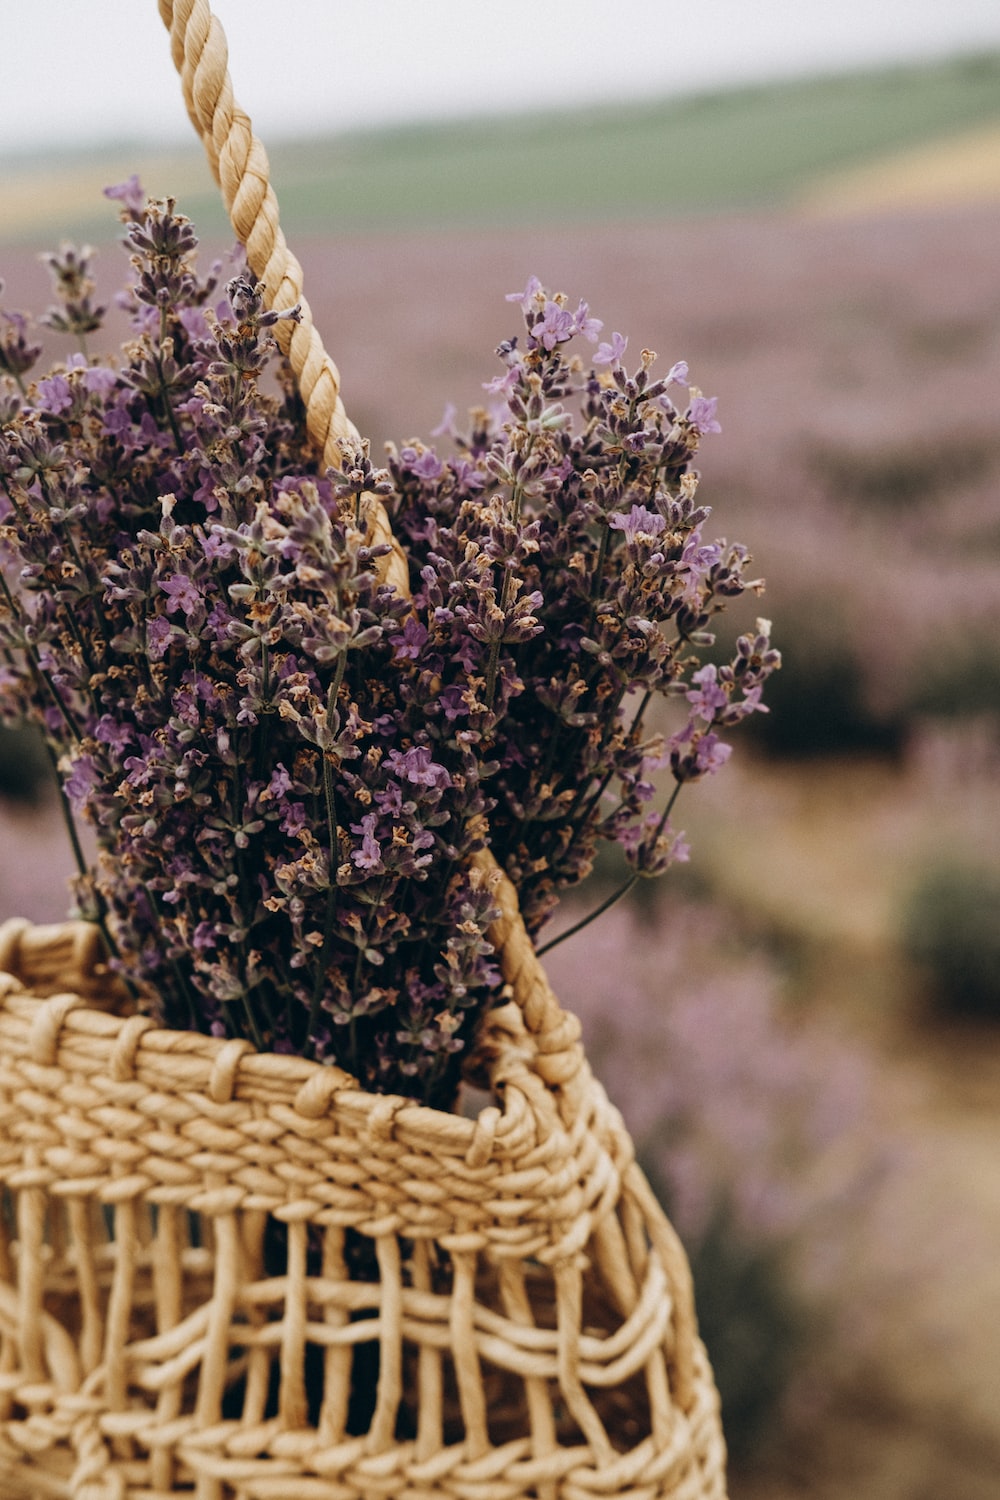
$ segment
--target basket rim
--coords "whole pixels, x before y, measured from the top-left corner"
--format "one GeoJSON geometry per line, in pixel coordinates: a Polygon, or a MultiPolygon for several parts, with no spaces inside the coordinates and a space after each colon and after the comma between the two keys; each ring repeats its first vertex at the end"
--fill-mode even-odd
{"type": "MultiPolygon", "coordinates": [[[[487,1013],[471,1057],[492,1098],[470,1115],[448,1111],[399,1094],[371,1092],[341,1067],[294,1055],[257,1051],[250,1041],[158,1026],[149,1016],[102,1009],[97,1003],[101,965],[88,938],[92,925],[81,921],[39,925],[14,917],[0,925],[0,1056],[7,1060],[169,1093],[197,1093],[224,1114],[239,1106],[286,1106],[306,1122],[331,1118],[353,1133],[365,1130],[377,1138],[464,1158],[469,1167],[484,1165],[492,1155],[522,1155],[532,1140],[542,1148],[546,1140],[562,1156],[572,1132],[560,1116],[554,1091],[539,1073],[538,1041],[527,1028],[520,1007],[510,999],[487,1013]],[[17,949],[25,938],[70,957],[63,975],[35,990],[36,978],[19,967],[17,949]],[[90,973],[80,967],[80,959],[97,967],[90,973]]],[[[610,1108],[605,1092],[584,1063],[590,1104],[610,1108]]],[[[592,1108],[578,1111],[577,1124],[592,1116],[592,1108]]]]}

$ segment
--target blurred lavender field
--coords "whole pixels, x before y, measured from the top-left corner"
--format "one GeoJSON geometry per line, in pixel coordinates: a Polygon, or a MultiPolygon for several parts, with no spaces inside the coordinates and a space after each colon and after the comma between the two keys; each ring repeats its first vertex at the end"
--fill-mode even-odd
{"type": "MultiPolygon", "coordinates": [[[[749,542],[769,588],[763,605],[788,663],[773,695],[774,713],[717,781],[684,794],[676,817],[694,845],[690,870],[633,912],[616,911],[550,955],[558,991],[583,1017],[592,1054],[693,1249],[706,1334],[734,1395],[734,1499],[988,1500],[1000,1471],[1000,1358],[993,1333],[1000,1310],[1000,1190],[997,1173],[1000,992],[991,1023],[932,1011],[924,975],[904,950],[903,919],[909,891],[941,863],[1000,872],[1000,427],[1000,208],[983,203],[891,211],[727,214],[591,228],[429,232],[297,240],[315,318],[343,371],[346,407],[374,445],[431,432],[448,403],[476,405],[497,366],[491,350],[517,326],[504,297],[536,273],[665,361],[689,360],[692,380],[718,399],[723,433],[704,444],[703,491],[719,533],[749,542]]],[[[63,915],[69,860],[57,812],[48,802],[2,810],[1,912],[50,921],[63,915]]],[[[24,250],[5,255],[8,306],[46,305],[45,272],[24,250]]],[[[102,293],[117,285],[119,250],[102,253],[102,293]]]]}

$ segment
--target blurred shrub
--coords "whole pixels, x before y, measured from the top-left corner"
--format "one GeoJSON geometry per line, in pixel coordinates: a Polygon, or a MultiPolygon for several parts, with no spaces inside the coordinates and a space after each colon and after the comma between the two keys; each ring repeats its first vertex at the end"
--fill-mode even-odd
{"type": "Polygon", "coordinates": [[[1000,872],[952,864],[930,869],[909,894],[901,924],[904,952],[926,973],[930,1003],[939,1014],[957,1017],[1000,1020],[1000,872]]]}
{"type": "Polygon", "coordinates": [[[974,483],[988,474],[998,458],[995,436],[968,433],[959,438],[953,434],[934,445],[911,443],[867,451],[850,451],[841,446],[817,447],[810,456],[809,465],[827,494],[837,501],[891,511],[926,502],[957,485],[974,483]]]}
{"type": "Polygon", "coordinates": [[[866,695],[864,664],[827,601],[816,600],[810,608],[781,606],[774,640],[782,654],[782,669],[768,682],[764,698],[770,711],[748,719],[744,732],[772,756],[801,759],[828,755],[859,754],[898,756],[903,748],[905,722],[899,713],[874,709],[866,695]]]}
{"type": "Polygon", "coordinates": [[[904,347],[909,354],[932,361],[968,359],[988,345],[992,332],[989,322],[981,317],[943,316],[939,314],[913,323],[903,331],[904,347]]]}
{"type": "Polygon", "coordinates": [[[555,987],[582,1019],[589,1058],[627,1120],[639,1153],[688,1250],[697,1284],[699,1319],[722,1392],[724,1421],[735,1451],[747,1452],[779,1428],[785,1399],[810,1384],[832,1349],[819,1335],[826,1326],[845,1339],[848,1319],[819,1315],[836,1302],[850,1274],[852,1247],[884,1166],[887,1148],[875,1115],[875,1089],[866,1059],[839,1039],[828,1026],[790,1018],[781,1004],[776,976],[768,965],[738,948],[724,915],[710,907],[673,904],[654,926],[619,906],[545,957],[555,987]]]}
{"type": "Polygon", "coordinates": [[[52,768],[39,732],[33,728],[20,728],[0,725],[0,798],[31,803],[36,803],[54,782],[52,768]]]}
{"type": "MultiPolygon", "coordinates": [[[[731,1203],[721,1202],[699,1238],[689,1245],[700,1335],[709,1351],[722,1409],[727,1444],[731,1458],[739,1459],[752,1452],[775,1422],[775,1416],[790,1385],[810,1334],[805,1307],[791,1286],[780,1251],[769,1242],[750,1239],[737,1227],[731,1203]]],[[[649,1178],[669,1210],[669,1195],[657,1181],[655,1167],[650,1167],[649,1178]]]]}
{"type": "Polygon", "coordinates": [[[1000,641],[985,631],[953,645],[943,641],[932,658],[923,662],[919,685],[912,695],[909,706],[915,712],[937,717],[964,718],[991,714],[1000,717],[1000,641]]]}

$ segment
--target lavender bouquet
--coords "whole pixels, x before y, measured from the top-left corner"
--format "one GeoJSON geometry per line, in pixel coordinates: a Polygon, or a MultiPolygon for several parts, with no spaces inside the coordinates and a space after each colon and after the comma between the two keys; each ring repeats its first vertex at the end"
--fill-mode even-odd
{"type": "Polygon", "coordinates": [[[59,301],[44,321],[79,342],[78,352],[31,382],[40,351],[24,314],[4,313],[0,325],[0,682],[3,719],[40,723],[57,766],[78,858],[77,909],[103,927],[115,967],[162,1024],[251,1039],[258,1047],[340,1062],[368,1086],[447,1105],[481,1014],[499,998],[500,980],[489,938],[493,892],[469,861],[486,843],[516,886],[528,932],[537,936],[562,894],[589,872],[599,840],[621,846],[633,880],[659,874],[687,851],[670,818],[679,787],[720,768],[730,750],[719,734],[762,706],[761,687],[779,662],[764,619],[725,656],[715,650],[714,616],[748,588],[746,548],[706,538],[692,462],[703,436],[718,430],[714,402],[690,387],[683,363],[658,376],[647,350],[630,373],[624,339],[533,280],[517,295],[525,330],[499,347],[500,370],[463,432],[447,414],[448,456],[417,441],[390,450],[387,470],[374,469],[366,445],[346,448],[339,471],[324,470],[306,435],[303,410],[270,333],[277,318],[244,268],[227,281],[197,272],[195,232],[170,201],[146,204],[135,179],[118,190],[133,272],[124,298],[134,334],[114,358],[93,358],[87,340],[101,327],[88,252],[65,248],[50,260],[59,301]],[[382,495],[410,559],[411,598],[388,586],[362,521],[362,495],[382,495]],[[78,817],[92,826],[98,856],[89,865],[74,831],[78,817]],[[650,729],[655,700],[674,714],[664,734],[650,729]],[[657,804],[657,772],[672,790],[657,804]]]}

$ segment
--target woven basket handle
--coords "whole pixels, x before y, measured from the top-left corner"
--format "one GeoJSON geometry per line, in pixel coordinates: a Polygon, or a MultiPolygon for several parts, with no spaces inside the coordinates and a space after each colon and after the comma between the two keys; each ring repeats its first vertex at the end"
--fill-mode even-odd
{"type": "MultiPolygon", "coordinates": [[[[236,235],[246,249],[249,266],[263,286],[267,307],[283,310],[298,304],[302,316],[298,325],[285,320],[276,326],[278,341],[290,362],[306,407],[308,429],[328,464],[339,463],[341,440],[357,441],[358,433],[344,411],[338,369],[325,350],[304,296],[302,267],[288,248],[280,226],[277,200],[269,180],[269,160],[248,116],[235,101],[228,69],[228,47],[222,27],[206,0],[158,0],[161,17],[170,34],[173,61],[180,75],[188,113],[202,141],[236,235]]],[[[494,887],[501,914],[489,934],[536,1049],[535,1071],[557,1094],[563,1118],[573,1118],[585,1084],[586,1070],[577,1019],[562,1009],[551,989],[521,918],[516,891],[489,850],[482,850],[473,861],[494,887]]],[[[375,496],[368,496],[370,540],[392,545],[384,576],[404,595],[409,596],[408,567],[383,506],[375,496]]]]}
{"type": "MultiPolygon", "coordinates": [[[[346,414],[341,396],[339,370],[324,348],[302,290],[302,267],[289,249],[280,226],[277,201],[270,183],[268,158],[246,112],[236,103],[228,70],[228,48],[222,27],[205,0],[158,0],[161,17],[170,34],[173,61],[180,76],[189,117],[201,139],[236,236],[245,247],[250,268],[263,285],[267,307],[283,311],[299,305],[300,322],[281,321],[274,331],[282,352],[289,358],[306,410],[307,429],[327,465],[339,467],[342,441],[356,442],[360,436],[346,414]]],[[[382,575],[402,593],[409,592],[406,558],[394,537],[386,512],[376,496],[364,496],[369,541],[374,545],[388,543],[393,549],[381,566],[382,575]]]]}

